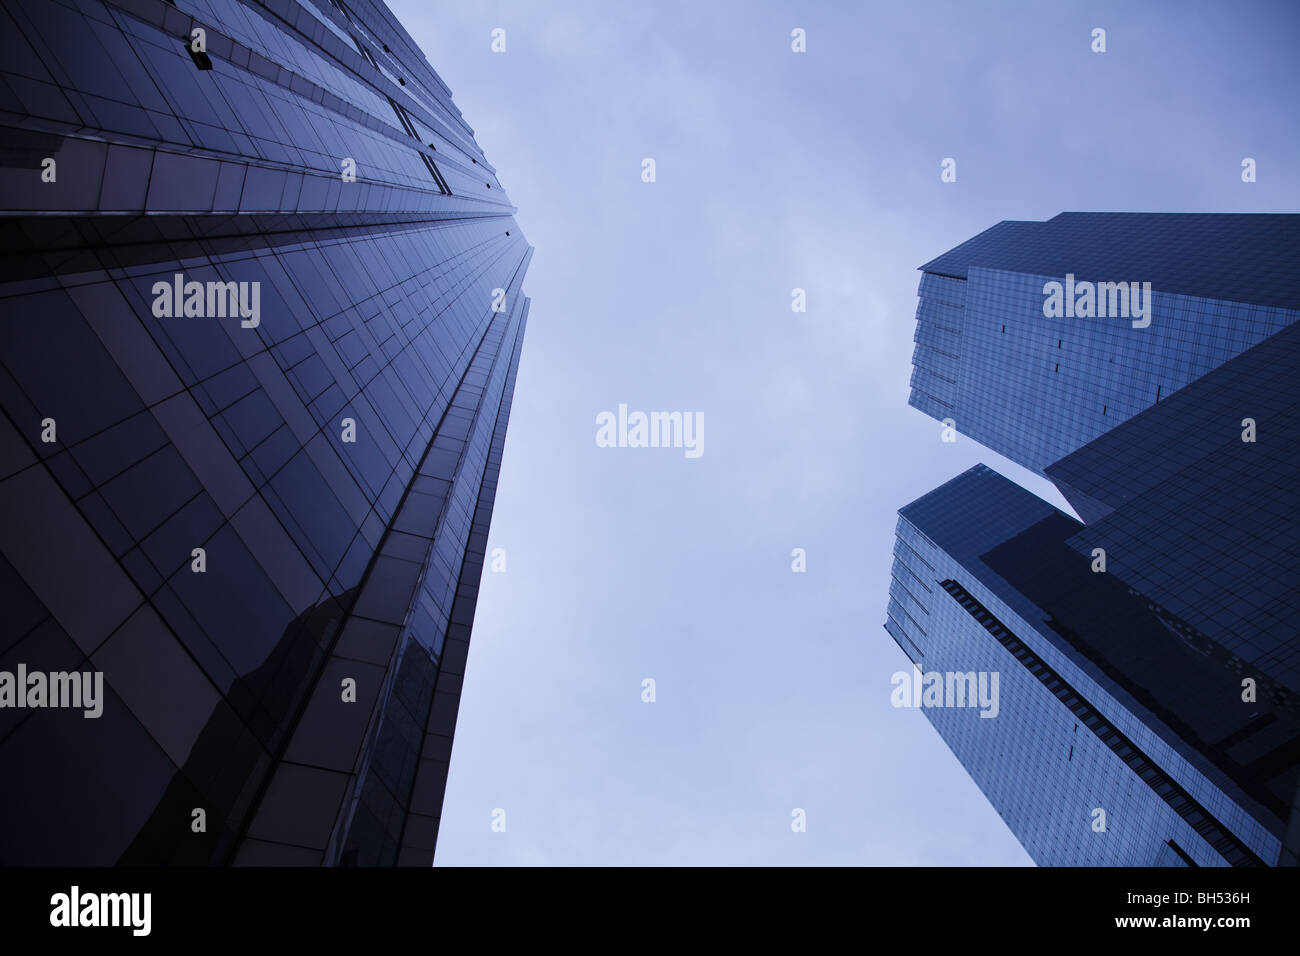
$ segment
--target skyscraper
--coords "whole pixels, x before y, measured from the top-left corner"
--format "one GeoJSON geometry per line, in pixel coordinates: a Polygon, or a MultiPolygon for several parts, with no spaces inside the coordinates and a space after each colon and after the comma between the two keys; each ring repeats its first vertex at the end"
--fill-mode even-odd
{"type": "Polygon", "coordinates": [[[1294,264],[1300,260],[1300,217],[1064,214],[1046,223],[1003,223],[923,267],[911,404],[1053,480],[1087,524],[1081,524],[981,466],[901,509],[887,629],[922,673],[998,672],[1002,693],[997,719],[987,720],[940,697],[925,712],[1032,856],[1040,863],[1251,865],[1293,862],[1297,834],[1287,832],[1300,776],[1300,554],[1300,452],[1300,328],[1294,264]],[[1066,288],[1114,282],[1151,283],[1142,315],[1048,313],[1053,281],[1066,288]]]}
{"type": "Polygon", "coordinates": [[[462,681],[528,308],[521,286],[531,255],[504,191],[441,80],[385,6],[376,0],[24,0],[0,10],[0,112],[5,158],[0,173],[0,447],[0,590],[6,606],[0,649],[0,774],[6,782],[6,812],[0,816],[0,862],[11,864],[189,864],[428,865],[433,857],[462,681]]]}
{"type": "Polygon", "coordinates": [[[1045,222],[1002,222],[922,266],[910,404],[938,420],[952,419],[957,430],[1036,473],[1300,318],[1300,276],[1296,268],[1300,239],[1300,216],[1107,213],[1063,213],[1045,222]],[[1091,288],[1094,314],[1115,305],[1127,315],[1045,317],[1046,283],[1091,288]],[[1146,318],[1134,316],[1133,282],[1146,318]]]}

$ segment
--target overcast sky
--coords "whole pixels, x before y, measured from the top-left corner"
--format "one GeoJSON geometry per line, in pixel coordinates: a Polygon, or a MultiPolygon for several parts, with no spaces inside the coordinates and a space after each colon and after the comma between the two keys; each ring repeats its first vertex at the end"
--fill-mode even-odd
{"type": "Polygon", "coordinates": [[[488,549],[505,548],[506,573],[484,572],[436,859],[437,864],[1030,864],[1028,857],[920,712],[890,707],[891,674],[911,666],[883,628],[896,509],[980,461],[1065,508],[1052,486],[966,439],[943,444],[939,424],[907,406],[919,265],[1002,219],[1047,219],[1061,211],[1296,212],[1300,3],[1040,3],[850,4],[479,2],[388,1],[452,92],[507,191],[535,253],[524,289],[533,298],[488,549]],[[597,414],[630,408],[703,414],[703,451],[596,447],[597,414]],[[957,159],[957,183],[939,182],[944,157],[957,159]],[[1241,160],[1257,159],[1258,182],[1241,183],[1241,160]],[[793,288],[807,289],[807,313],[791,312],[793,288]],[[1105,28],[1107,53],[1090,51],[1092,28],[1105,28]],[[792,573],[792,548],[806,549],[807,573],[792,573]],[[807,53],[791,52],[792,29],[805,29],[807,53]],[[793,809],[806,811],[807,832],[791,832],[793,809]],[[506,52],[491,52],[493,29],[505,29],[506,52]],[[641,181],[645,157],[656,160],[656,182],[641,181]],[[506,810],[506,832],[491,831],[494,809],[506,810]],[[655,680],[656,702],[642,702],[643,679],[655,680]]]}

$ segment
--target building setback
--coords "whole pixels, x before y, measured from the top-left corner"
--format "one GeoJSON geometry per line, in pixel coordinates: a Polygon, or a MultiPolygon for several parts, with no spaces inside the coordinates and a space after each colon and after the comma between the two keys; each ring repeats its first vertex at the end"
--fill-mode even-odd
{"type": "Polygon", "coordinates": [[[76,0],[19,0],[0,9],[0,134],[7,159],[0,169],[0,592],[5,604],[0,671],[103,672],[102,714],[92,721],[77,709],[0,709],[0,775],[6,782],[6,812],[0,816],[0,864],[184,864],[429,865],[433,858],[454,728],[528,307],[521,287],[531,254],[503,189],[444,85],[386,7],[375,0],[76,0]]]}
{"type": "Polygon", "coordinates": [[[1300,539],[1300,310],[1300,216],[1097,214],[1068,213],[1044,223],[1002,223],[923,266],[910,404],[1054,481],[1085,523],[1070,518],[981,465],[901,510],[886,628],[922,672],[999,670],[1003,692],[998,719],[971,722],[963,710],[928,709],[929,718],[1032,856],[1039,864],[1253,865],[1295,862],[1297,781],[1300,771],[1300,539]],[[1151,282],[1150,324],[1117,315],[1045,315],[1048,283],[1151,282]]]}
{"type": "Polygon", "coordinates": [[[1045,222],[1002,222],[922,266],[909,404],[938,420],[952,419],[956,431],[1038,472],[1300,318],[1300,215],[1227,215],[1112,213],[1063,213],[1045,222]],[[1151,283],[1153,297],[1149,326],[1134,329],[1132,317],[1045,318],[1046,283],[1065,283],[1069,275],[1078,283],[1151,283]]]}

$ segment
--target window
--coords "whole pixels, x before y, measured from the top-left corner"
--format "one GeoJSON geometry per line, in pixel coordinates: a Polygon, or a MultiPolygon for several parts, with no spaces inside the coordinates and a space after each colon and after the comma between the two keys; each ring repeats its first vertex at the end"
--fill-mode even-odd
{"type": "Polygon", "coordinates": [[[1196,802],[1144,753],[1112,726],[1080,695],[1047,665],[1030,654],[1025,645],[957,582],[949,578],[939,585],[952,596],[1031,672],[1140,778],[1198,832],[1233,866],[1264,866],[1264,862],[1196,802]]]}
{"type": "Polygon", "coordinates": [[[427,169],[428,169],[443,195],[451,195],[451,190],[432,159],[421,151],[419,154],[427,169]]]}
{"type": "Polygon", "coordinates": [[[418,138],[414,125],[405,109],[390,97],[387,97],[388,101],[393,109],[402,127],[410,136],[418,138]]]}
{"type": "Polygon", "coordinates": [[[209,56],[206,51],[197,51],[193,48],[193,44],[189,39],[185,39],[184,41],[187,52],[192,60],[199,70],[208,71],[213,70],[213,64],[209,56]]]}
{"type": "Polygon", "coordinates": [[[371,65],[378,69],[379,65],[368,49],[357,36],[352,35],[352,38],[359,51],[367,60],[371,65]]]}

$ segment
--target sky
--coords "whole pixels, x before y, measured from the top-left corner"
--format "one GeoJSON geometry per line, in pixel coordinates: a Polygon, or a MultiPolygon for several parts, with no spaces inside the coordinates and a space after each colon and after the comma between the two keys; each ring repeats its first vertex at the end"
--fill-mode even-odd
{"type": "Polygon", "coordinates": [[[944,444],[940,424],[907,405],[919,265],[1004,219],[1047,219],[1062,211],[1299,212],[1299,3],[611,3],[388,0],[448,87],[518,210],[517,222],[536,251],[523,289],[532,298],[488,548],[504,550],[505,571],[483,573],[435,865],[1029,865],[1033,863],[919,710],[891,707],[891,675],[911,665],[883,628],[897,509],[980,461],[1069,511],[1050,484],[966,438],[944,444]],[[596,416],[619,407],[703,415],[703,455],[690,459],[681,449],[597,447],[596,416]],[[1257,182],[1241,182],[1242,158],[1256,160],[1257,182]],[[956,182],[940,182],[943,159],[956,159],[956,182]],[[792,312],[792,289],[806,289],[807,312],[792,312]],[[1106,30],[1106,53],[1091,52],[1095,27],[1106,30]],[[806,573],[792,571],[793,548],[805,549],[806,573]],[[806,53],[791,50],[793,29],[805,30],[806,53]],[[505,30],[505,52],[492,52],[493,29],[505,30]],[[655,182],[642,181],[643,159],[655,159],[655,182]],[[655,702],[642,701],[645,679],[654,680],[655,702]],[[804,810],[805,832],[792,829],[794,810],[804,810]]]}

